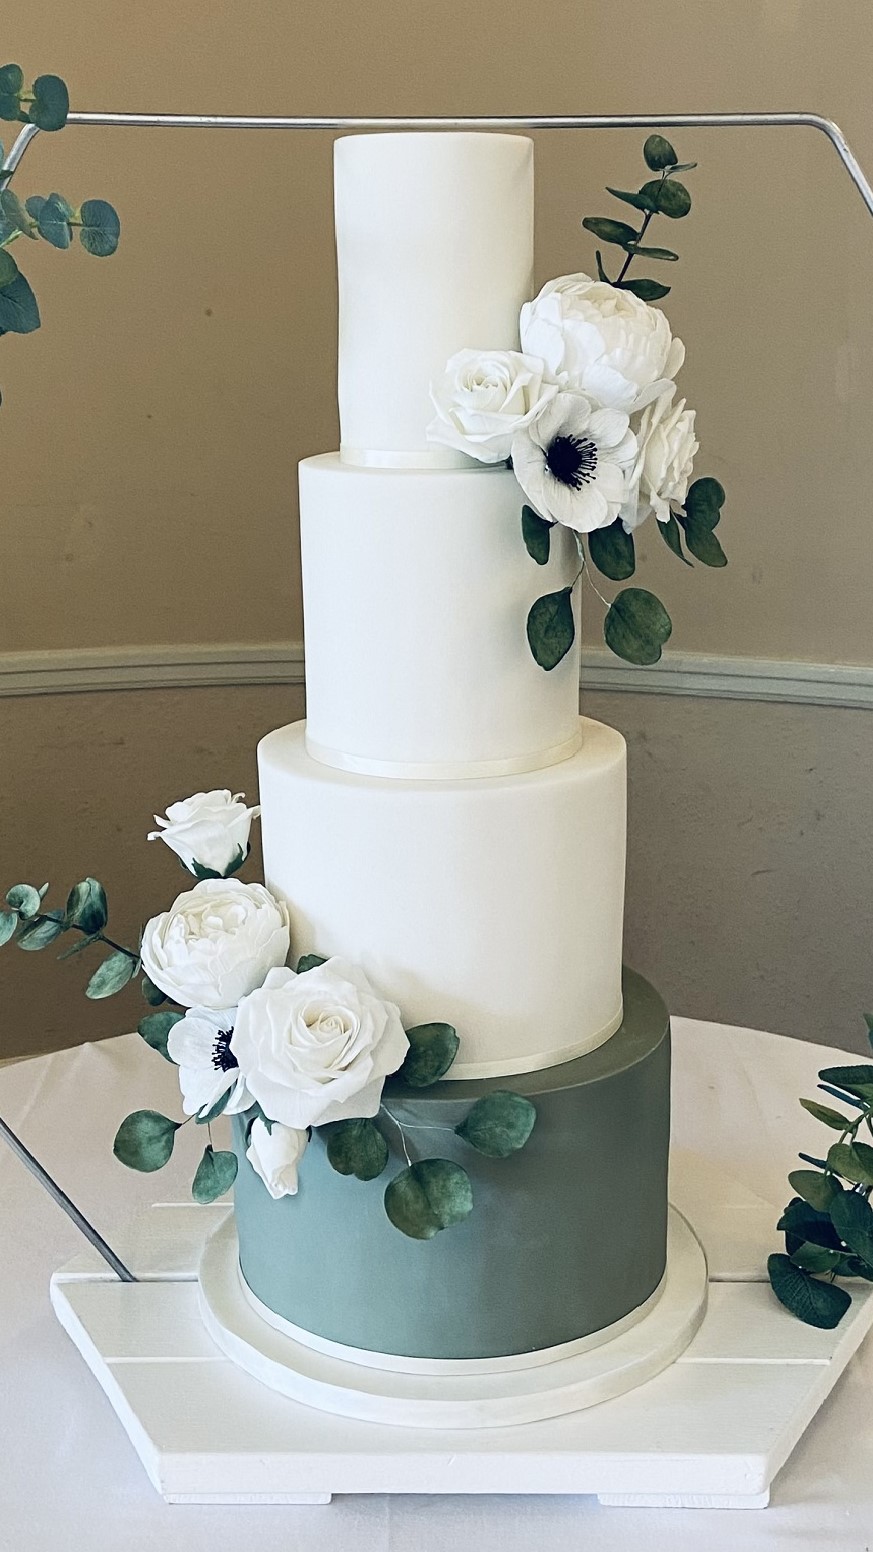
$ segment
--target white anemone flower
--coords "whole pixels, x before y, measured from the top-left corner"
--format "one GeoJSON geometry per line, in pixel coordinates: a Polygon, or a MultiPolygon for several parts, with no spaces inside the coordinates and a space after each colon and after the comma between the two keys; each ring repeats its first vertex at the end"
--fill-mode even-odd
{"type": "Polygon", "coordinates": [[[223,1113],[232,1114],[248,1109],[254,1102],[246,1087],[245,1079],[230,1048],[230,1038],[237,1012],[236,1008],[219,1011],[194,1007],[170,1029],[167,1043],[169,1056],[178,1066],[184,1114],[205,1117],[229,1089],[230,1095],[223,1113]]]}
{"type": "Polygon", "coordinates": [[[517,432],[512,441],[512,461],[516,478],[540,516],[584,533],[612,524],[628,496],[628,470],[637,453],[636,439],[630,428],[628,415],[618,410],[596,408],[584,395],[562,391],[549,403],[533,425],[517,432]]]}

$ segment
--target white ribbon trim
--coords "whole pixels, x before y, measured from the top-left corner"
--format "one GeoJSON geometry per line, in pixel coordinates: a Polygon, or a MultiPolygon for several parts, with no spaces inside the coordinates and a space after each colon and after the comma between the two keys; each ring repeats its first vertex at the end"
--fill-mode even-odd
{"type": "Polygon", "coordinates": [[[523,1058],[516,1056],[497,1061],[474,1063],[455,1062],[440,1081],[446,1082],[518,1075],[552,1068],[574,1060],[595,1050],[607,1042],[619,1029],[623,1021],[623,1006],[620,1005],[618,1012],[607,1024],[584,1040],[568,1046],[539,1053],[533,1053],[523,1058]]]}
{"type": "Polygon", "coordinates": [[[498,760],[442,762],[404,762],[377,760],[351,755],[324,745],[306,735],[306,750],[310,757],[321,764],[354,774],[410,780],[460,780],[503,776],[537,771],[563,762],[573,756],[582,746],[583,736],[581,727],[566,741],[532,753],[498,760]]]}
{"type": "Polygon", "coordinates": [[[464,470],[487,470],[494,467],[504,469],[506,464],[492,465],[483,463],[447,448],[396,451],[350,447],[341,443],[340,454],[340,463],[366,468],[391,468],[413,470],[443,469],[464,470]]]}

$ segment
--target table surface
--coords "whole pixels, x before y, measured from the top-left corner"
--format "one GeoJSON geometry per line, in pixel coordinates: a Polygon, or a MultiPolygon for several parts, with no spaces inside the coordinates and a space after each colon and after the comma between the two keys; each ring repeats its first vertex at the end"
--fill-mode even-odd
{"type": "MultiPolygon", "coordinates": [[[[237,1552],[241,1545],[268,1552],[310,1551],[429,1552],[455,1545],[485,1552],[555,1551],[583,1545],[587,1552],[622,1552],[645,1537],[652,1552],[721,1552],[802,1546],[816,1552],[869,1552],[873,1542],[873,1432],[869,1426],[873,1342],[866,1342],[774,1485],[771,1507],[761,1512],[606,1508],[588,1497],[339,1497],[326,1507],[217,1507],[165,1505],[153,1491],[108,1402],[50,1311],[49,1275],[83,1246],[72,1225],[0,1142],[0,1225],[3,1247],[0,1281],[0,1547],[3,1552],[120,1552],[170,1552],[237,1552]]],[[[199,1139],[182,1134],[172,1164],[158,1176],[133,1175],[113,1159],[110,1146],[119,1121],[129,1110],[148,1106],[178,1113],[175,1071],[131,1035],[15,1064],[0,1070],[0,1112],[107,1237],[134,1211],[153,1202],[186,1200],[199,1139]]],[[[774,1217],[786,1198],[785,1173],[796,1164],[796,1150],[820,1151],[822,1129],[796,1104],[799,1094],[813,1094],[818,1068],[842,1060],[837,1051],[752,1031],[674,1018],[674,1142],[709,1159],[774,1204],[774,1217]]]]}

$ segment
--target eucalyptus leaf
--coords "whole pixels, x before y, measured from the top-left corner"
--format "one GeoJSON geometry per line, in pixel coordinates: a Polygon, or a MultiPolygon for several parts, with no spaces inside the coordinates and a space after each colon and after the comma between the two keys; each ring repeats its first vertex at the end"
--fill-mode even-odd
{"type": "Polygon", "coordinates": [[[863,1064],[825,1068],[818,1074],[821,1079],[865,1100],[873,1099],[873,1064],[863,1064]]]}
{"type": "Polygon", "coordinates": [[[844,1259],[838,1252],[814,1245],[805,1242],[792,1252],[790,1258],[793,1264],[811,1273],[821,1273],[832,1272],[839,1268],[844,1259]]]}
{"type": "Polygon", "coordinates": [[[794,1266],[788,1256],[776,1253],[768,1257],[768,1274],[775,1295],[788,1310],[807,1324],[823,1329],[832,1329],[836,1327],[851,1304],[851,1298],[844,1288],[815,1278],[801,1268],[794,1266]]]}
{"type": "Polygon", "coordinates": [[[34,101],[29,105],[29,119],[42,130],[47,132],[58,131],[66,125],[69,108],[69,96],[67,86],[61,78],[55,75],[42,75],[33,83],[33,93],[34,101]]]}
{"type": "Polygon", "coordinates": [[[510,1091],[495,1091],[478,1100],[465,1118],[455,1129],[457,1134],[482,1154],[495,1158],[505,1158],[526,1145],[536,1121],[536,1108],[528,1098],[510,1091]]]}
{"type": "Polygon", "coordinates": [[[353,1176],[363,1182],[377,1178],[384,1170],[388,1162],[389,1152],[388,1144],[382,1132],[372,1119],[364,1118],[341,1120],[326,1129],[328,1133],[326,1149],[328,1161],[333,1169],[344,1176],[353,1176]]]}
{"type": "Polygon", "coordinates": [[[869,1013],[865,1013],[863,1016],[866,1024],[868,1037],[872,1047],[873,1045],[873,1014],[869,1013]]]}
{"type": "Polygon", "coordinates": [[[148,975],[144,974],[141,979],[141,991],[145,1001],[152,1006],[158,1006],[167,1000],[166,994],[152,981],[148,975]]]}
{"type": "Polygon", "coordinates": [[[664,643],[669,639],[672,629],[672,622],[662,603],[648,590],[627,587],[617,595],[607,614],[604,626],[604,636],[607,646],[618,656],[629,662],[640,665],[651,665],[660,660],[664,643]]]}
{"type": "MultiPolygon", "coordinates": [[[[79,234],[81,244],[91,255],[99,257],[111,256],[117,250],[120,234],[120,221],[114,206],[103,200],[93,199],[84,201],[78,214],[81,222],[79,234]]],[[[240,860],[223,876],[230,876],[230,871],[236,871],[245,859],[244,855],[241,851],[240,860]]]]}
{"type": "Polygon", "coordinates": [[[57,956],[58,963],[75,957],[96,943],[103,941],[102,935],[98,933],[92,936],[86,936],[75,939],[73,943],[57,956]]]}
{"type": "Polygon", "coordinates": [[[832,1175],[825,1175],[815,1170],[795,1170],[788,1175],[788,1181],[795,1193],[819,1212],[828,1212],[833,1199],[842,1193],[842,1187],[832,1175]]]}
{"type": "Polygon", "coordinates": [[[684,531],[686,544],[690,553],[703,564],[712,568],[720,568],[727,565],[727,558],[718,538],[709,524],[689,514],[679,515],[679,521],[684,531]]]}
{"type": "Polygon", "coordinates": [[[399,1072],[400,1077],[412,1088],[428,1087],[438,1081],[450,1068],[457,1054],[460,1042],[455,1029],[447,1023],[434,1022],[416,1026],[408,1030],[409,1049],[399,1072]]]}
{"type": "Polygon", "coordinates": [[[789,1239],[800,1243],[807,1242],[835,1250],[839,1250],[839,1240],[827,1212],[818,1211],[800,1198],[795,1198],[787,1206],[777,1224],[778,1231],[784,1232],[789,1239]]]}
{"type": "Polygon", "coordinates": [[[671,219],[677,219],[687,216],[691,208],[691,195],[682,183],[672,178],[664,180],[652,180],[644,185],[640,192],[651,198],[655,205],[657,212],[671,219]]]}
{"type": "Polygon", "coordinates": [[[799,1102],[802,1107],[816,1119],[835,1130],[843,1131],[847,1123],[846,1117],[833,1109],[814,1100],[801,1098],[799,1102]]]}
{"type": "Polygon", "coordinates": [[[609,218],[593,218],[587,217],[582,220],[582,227],[591,232],[601,241],[619,246],[627,251],[629,245],[637,241],[639,234],[635,229],[626,223],[615,221],[609,218]]]}
{"type": "Polygon", "coordinates": [[[873,1211],[867,1198],[857,1192],[843,1191],[830,1204],[831,1220],[842,1241],[867,1265],[873,1265],[873,1211]]]}
{"type": "Polygon", "coordinates": [[[184,1013],[178,1010],[166,1010],[146,1015],[138,1022],[138,1032],[146,1044],[163,1056],[165,1060],[172,1062],[168,1049],[168,1036],[175,1024],[184,1018],[184,1013]]]}
{"type": "Polygon", "coordinates": [[[175,1122],[155,1111],[146,1109],[134,1112],[126,1117],[119,1128],[114,1141],[113,1152],[118,1159],[129,1168],[144,1172],[153,1172],[163,1167],[172,1155],[176,1132],[182,1123],[175,1122]]]}
{"type": "Polygon", "coordinates": [[[669,294],[671,288],[649,278],[632,278],[621,281],[621,288],[629,291],[643,301],[652,302],[659,300],[669,294]]]}
{"type": "Polygon", "coordinates": [[[20,95],[24,87],[24,77],[22,69],[19,65],[12,63],[0,66],[0,93],[7,95],[20,95]]]}
{"type": "Polygon", "coordinates": [[[572,602],[572,587],[566,587],[558,591],[545,595],[536,600],[529,613],[527,621],[527,637],[532,654],[536,662],[547,671],[554,669],[571,648],[575,639],[575,624],[572,602]]]}
{"type": "Polygon", "coordinates": [[[226,1110],[232,1094],[232,1089],[228,1088],[222,1093],[209,1110],[202,1114],[198,1112],[194,1117],[196,1125],[208,1125],[220,1117],[226,1110]]]}
{"type": "Polygon", "coordinates": [[[0,909],[0,946],[7,942],[13,937],[18,926],[19,920],[17,912],[0,909]]]}
{"type": "MultiPolygon", "coordinates": [[[[25,277],[15,267],[17,272],[11,280],[4,282],[0,270],[0,332],[27,334],[40,328],[40,314],[35,296],[25,277]]],[[[4,250],[0,250],[6,259],[12,258],[4,250]]]]}
{"type": "Polygon", "coordinates": [[[659,134],[652,134],[646,139],[643,149],[643,153],[647,166],[652,170],[657,171],[676,167],[678,163],[678,158],[674,149],[668,140],[659,134]]]}
{"type": "Polygon", "coordinates": [[[591,532],[588,536],[588,546],[591,560],[600,572],[613,581],[625,581],[635,573],[635,549],[633,535],[626,532],[621,519],[617,518],[611,525],[591,532]]]}
{"type": "Polygon", "coordinates": [[[25,208],[28,213],[34,220],[38,220],[39,213],[45,203],[46,197],[38,195],[31,195],[25,201],[25,208]]]}
{"type": "Polygon", "coordinates": [[[428,1241],[439,1232],[465,1219],[473,1209],[473,1194],[469,1177],[462,1167],[450,1160],[431,1158],[414,1163],[391,1180],[385,1190],[384,1203],[387,1216],[394,1226],[409,1237],[428,1241]]]}
{"type": "Polygon", "coordinates": [[[138,961],[126,953],[119,951],[110,955],[96,970],[87,984],[85,991],[86,996],[93,1000],[99,1000],[113,995],[122,989],[131,979],[138,969],[138,961]]]}
{"type": "Polygon", "coordinates": [[[522,505],[522,533],[525,545],[530,556],[541,566],[549,561],[551,528],[555,525],[543,518],[528,505],[522,505]]]}
{"type": "Polygon", "coordinates": [[[51,245],[58,249],[65,250],[70,247],[72,240],[71,218],[73,214],[73,210],[62,196],[53,192],[44,201],[36,218],[40,235],[51,245]]]}
{"type": "Polygon", "coordinates": [[[803,1161],[810,1164],[816,1168],[822,1170],[827,1170],[827,1164],[826,1160],[809,1154],[804,1152],[799,1152],[798,1157],[803,1161]]]}
{"type": "Polygon", "coordinates": [[[95,879],[89,877],[73,886],[69,894],[66,904],[66,919],[68,924],[77,926],[90,935],[98,933],[106,926],[108,919],[108,909],[105,891],[101,883],[95,879]]]}
{"type": "Polygon", "coordinates": [[[637,192],[619,190],[608,186],[607,193],[637,209],[647,213],[656,213],[657,207],[651,197],[641,191],[637,192]]]}
{"type": "Polygon", "coordinates": [[[325,957],[314,954],[310,954],[301,957],[296,968],[298,974],[303,974],[310,970],[317,968],[327,962],[325,957]]]}
{"type": "Polygon", "coordinates": [[[828,1166],[845,1180],[866,1186],[873,1186],[873,1147],[860,1142],[850,1143],[835,1143],[828,1151],[828,1166]]]}
{"type": "Polygon", "coordinates": [[[66,930],[62,912],[56,911],[28,921],[23,927],[16,942],[20,948],[30,951],[38,951],[50,945],[66,930]]]}
{"type": "Polygon", "coordinates": [[[9,889],[6,895],[6,903],[24,919],[35,917],[40,912],[41,900],[39,890],[28,884],[18,884],[9,889]]]}
{"type": "Polygon", "coordinates": [[[680,527],[675,515],[671,510],[668,518],[665,522],[657,521],[657,527],[668,548],[689,568],[692,564],[684,554],[682,548],[682,536],[680,527]]]}
{"type": "Polygon", "coordinates": [[[720,482],[713,477],[707,476],[695,480],[689,488],[684,505],[686,513],[694,518],[699,524],[714,528],[719,524],[721,511],[726,499],[726,494],[720,482]]]}
{"type": "Polygon", "coordinates": [[[0,288],[10,285],[20,272],[12,254],[7,249],[0,249],[0,288]]]}
{"type": "Polygon", "coordinates": [[[642,246],[637,243],[629,244],[628,250],[635,257],[644,257],[666,262],[678,261],[679,255],[673,251],[665,248],[659,247],[642,246]]]}
{"type": "Polygon", "coordinates": [[[215,1201],[230,1189],[236,1178],[238,1165],[236,1153],[225,1150],[215,1151],[210,1143],[205,1149],[195,1174],[192,1186],[192,1197],[198,1204],[206,1205],[215,1201]]]}
{"type": "Polygon", "coordinates": [[[604,268],[600,251],[596,249],[595,254],[595,258],[598,276],[601,281],[608,284],[612,283],[604,268]]]}
{"type": "Polygon", "coordinates": [[[0,192],[0,210],[5,220],[13,228],[34,241],[38,240],[36,235],[32,230],[33,222],[17,195],[11,188],[7,187],[0,192]]]}
{"type": "Polygon", "coordinates": [[[865,1110],[865,1102],[861,1099],[852,1095],[848,1094],[842,1090],[825,1083],[818,1083],[819,1089],[836,1099],[842,1104],[848,1105],[856,1109],[865,1110]]]}

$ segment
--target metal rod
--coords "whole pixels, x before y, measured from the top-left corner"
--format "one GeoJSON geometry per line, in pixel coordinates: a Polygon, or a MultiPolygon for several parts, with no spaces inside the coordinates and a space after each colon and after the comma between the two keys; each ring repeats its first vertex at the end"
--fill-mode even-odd
{"type": "MultiPolygon", "coordinates": [[[[430,130],[619,129],[782,127],[810,127],[824,134],[834,148],[871,216],[873,212],[873,189],[837,123],[819,114],[799,111],[772,112],[751,112],[540,116],[540,115],[417,117],[212,115],[159,113],[71,112],[68,121],[71,125],[123,127],[296,130],[426,130],[430,130]]],[[[5,186],[38,131],[34,125],[25,125],[0,168],[0,190],[5,186]]]]}
{"type": "Polygon", "coordinates": [[[0,1133],[12,1151],[44,1188],[50,1196],[63,1210],[121,1281],[132,1283],[138,1280],[117,1255],[81,1211],[0,1116],[0,1133]]]}

